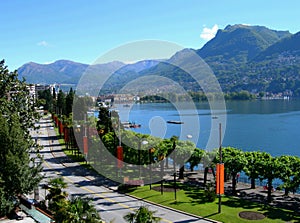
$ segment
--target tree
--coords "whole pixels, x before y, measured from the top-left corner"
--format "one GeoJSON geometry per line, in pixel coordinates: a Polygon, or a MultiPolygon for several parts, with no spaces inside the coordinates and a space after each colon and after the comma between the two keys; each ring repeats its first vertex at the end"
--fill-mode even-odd
{"type": "Polygon", "coordinates": [[[273,188],[272,183],[275,178],[279,177],[280,173],[280,166],[279,159],[277,158],[272,157],[269,153],[263,152],[262,157],[262,158],[258,164],[257,163],[257,167],[259,170],[259,178],[262,180],[266,179],[267,181],[267,201],[270,202],[271,202],[272,197],[271,196],[272,190],[273,188]]]}
{"type": "Polygon", "coordinates": [[[84,120],[84,116],[88,113],[86,113],[88,109],[87,102],[87,101],[86,97],[80,97],[76,96],[74,97],[73,106],[73,116],[74,120],[82,121],[84,120]]]}
{"type": "Polygon", "coordinates": [[[179,179],[184,179],[184,165],[190,157],[192,154],[195,148],[195,144],[194,143],[190,141],[178,140],[176,144],[175,152],[176,156],[175,160],[177,164],[181,165],[180,166],[179,171],[179,179]]]}
{"type": "Polygon", "coordinates": [[[86,222],[91,223],[97,223],[102,222],[100,216],[97,211],[95,207],[91,203],[91,199],[87,198],[76,197],[72,197],[70,201],[66,200],[64,200],[58,203],[59,208],[56,212],[54,216],[54,218],[55,222],[60,223],[82,223],[86,222]]]}
{"type": "MultiPolygon", "coordinates": [[[[17,117],[12,117],[12,122],[10,126],[8,124],[1,114],[0,119],[0,123],[1,127],[0,136],[0,178],[2,181],[0,184],[0,189],[1,187],[7,201],[11,200],[11,197],[19,194],[28,193],[34,189],[38,184],[42,177],[39,173],[41,171],[41,167],[39,164],[33,163],[29,155],[29,150],[31,145],[30,141],[24,141],[25,135],[20,126],[17,120],[17,117]]],[[[4,214],[3,210],[0,210],[4,214]]]]}
{"type": "Polygon", "coordinates": [[[263,157],[263,153],[255,151],[250,151],[252,152],[246,152],[244,153],[247,160],[247,164],[244,168],[244,170],[247,176],[249,176],[249,177],[251,181],[251,189],[255,189],[255,179],[258,179],[259,177],[259,170],[257,167],[257,166],[261,161],[261,160],[263,157]]]}
{"type": "Polygon", "coordinates": [[[204,151],[203,158],[202,156],[202,161],[201,161],[205,169],[204,170],[204,186],[206,186],[207,180],[207,175],[210,167],[212,169],[214,177],[215,175],[214,169],[215,163],[213,162],[217,154],[217,151],[215,150],[212,151],[204,151]]]}
{"type": "Polygon", "coordinates": [[[192,154],[188,161],[190,164],[190,168],[192,172],[194,170],[194,166],[195,167],[199,164],[200,164],[202,158],[204,154],[204,150],[198,149],[200,148],[195,148],[195,149],[192,154]]]}
{"type": "Polygon", "coordinates": [[[49,110],[47,111],[52,112],[53,110],[53,95],[52,97],[50,89],[46,89],[48,90],[40,91],[38,93],[38,97],[39,101],[42,100],[44,100],[45,104],[44,102],[44,110],[49,110]]]}
{"type": "Polygon", "coordinates": [[[30,152],[38,152],[35,148],[39,148],[32,139],[29,129],[35,129],[34,124],[39,117],[38,113],[35,110],[35,103],[29,93],[28,87],[24,81],[19,81],[17,71],[10,72],[4,64],[4,61],[0,61],[0,126],[1,126],[0,133],[0,197],[1,201],[0,210],[0,215],[4,215],[11,211],[13,207],[13,197],[20,194],[29,193],[36,187],[42,178],[40,174],[42,168],[41,166],[42,160],[39,154],[37,153],[35,157],[30,157],[30,152]]]}
{"type": "Polygon", "coordinates": [[[225,167],[225,171],[232,176],[232,194],[235,195],[236,193],[236,177],[238,173],[242,171],[247,164],[247,160],[243,152],[243,151],[240,150],[235,148],[229,147],[224,147],[222,153],[222,159],[225,167]]]}
{"type": "Polygon", "coordinates": [[[50,180],[48,183],[49,192],[50,192],[46,197],[47,200],[49,200],[49,209],[54,212],[58,211],[59,210],[62,203],[63,202],[64,202],[68,195],[65,191],[62,190],[67,187],[67,183],[62,179],[64,178],[60,177],[59,178],[55,178],[50,180]]]}
{"type": "Polygon", "coordinates": [[[89,202],[91,201],[89,198],[73,197],[69,200],[67,199],[68,195],[63,189],[67,188],[67,184],[62,177],[51,179],[48,183],[48,187],[50,192],[46,197],[49,201],[49,208],[53,213],[55,222],[60,223],[85,223],[83,222],[93,223],[102,222],[100,216],[97,211],[95,207],[89,202]]]}
{"type": "Polygon", "coordinates": [[[143,206],[141,206],[133,213],[129,213],[124,216],[124,219],[129,223],[156,223],[160,222],[161,218],[157,217],[154,216],[155,212],[154,211],[150,211],[147,207],[143,206]]]}
{"type": "Polygon", "coordinates": [[[288,195],[290,191],[295,191],[299,186],[299,178],[296,177],[300,174],[299,165],[300,167],[300,158],[295,156],[291,156],[283,155],[277,158],[278,162],[279,168],[280,169],[278,178],[282,180],[283,182],[282,186],[280,187],[285,189],[285,196],[289,196],[288,195]]]}
{"type": "Polygon", "coordinates": [[[108,108],[104,107],[100,107],[99,110],[99,117],[98,115],[99,120],[97,124],[98,131],[99,130],[105,131],[104,132],[104,134],[109,132],[112,131],[113,131],[111,117],[110,113],[108,108]]]}
{"type": "Polygon", "coordinates": [[[72,88],[70,88],[69,92],[66,97],[65,99],[66,109],[65,115],[67,116],[71,116],[70,115],[72,112],[73,104],[74,96],[74,92],[72,88]]]}
{"type": "Polygon", "coordinates": [[[58,110],[57,113],[60,114],[65,114],[66,112],[66,98],[65,93],[61,90],[59,90],[59,92],[57,96],[57,100],[56,105],[58,110]]]}

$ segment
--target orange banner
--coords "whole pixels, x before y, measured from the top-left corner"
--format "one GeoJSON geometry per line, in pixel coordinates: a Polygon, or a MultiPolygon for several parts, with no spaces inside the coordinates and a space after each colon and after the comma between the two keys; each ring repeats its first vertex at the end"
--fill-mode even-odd
{"type": "Polygon", "coordinates": [[[63,133],[63,125],[62,121],[59,121],[59,132],[61,136],[63,133]]]}
{"type": "Polygon", "coordinates": [[[217,164],[216,182],[216,193],[220,195],[223,195],[224,193],[224,163],[220,164],[217,164]]]}
{"type": "Polygon", "coordinates": [[[118,168],[122,168],[123,166],[123,147],[121,146],[117,146],[117,166],[118,168]]]}
{"type": "Polygon", "coordinates": [[[69,128],[65,126],[64,129],[64,138],[65,142],[69,142],[69,128]]]}
{"type": "Polygon", "coordinates": [[[84,149],[83,147],[84,151],[84,154],[87,155],[88,153],[88,140],[87,136],[83,136],[83,145],[84,149]]]}

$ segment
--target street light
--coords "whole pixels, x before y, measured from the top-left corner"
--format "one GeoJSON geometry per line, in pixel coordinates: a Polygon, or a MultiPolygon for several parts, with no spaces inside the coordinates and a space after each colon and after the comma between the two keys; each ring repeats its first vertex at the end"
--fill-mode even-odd
{"type": "Polygon", "coordinates": [[[219,123],[219,164],[217,164],[217,185],[218,200],[218,213],[221,213],[221,197],[223,193],[224,195],[224,165],[222,162],[222,146],[221,141],[222,143],[221,133],[222,129],[221,127],[221,123],[219,123]]]}
{"type": "Polygon", "coordinates": [[[119,146],[121,146],[121,137],[120,124],[119,111],[120,110],[114,110],[118,115],[118,126],[119,140],[119,146]]]}
{"type": "Polygon", "coordinates": [[[116,135],[114,131],[114,146],[116,146],[117,163],[116,173],[117,177],[121,176],[123,164],[123,152],[121,136],[121,126],[120,128],[121,122],[120,124],[119,110],[115,110],[113,111],[117,114],[111,113],[112,116],[116,115],[115,116],[117,117],[118,127],[118,134],[119,142],[117,147],[116,145],[115,138],[116,135]]]}
{"type": "MultiPolygon", "coordinates": [[[[175,164],[176,156],[176,140],[174,140],[173,143],[174,159],[173,161],[174,163],[173,167],[174,165],[174,196],[176,202],[177,199],[177,195],[176,191],[177,187],[176,178],[176,162],[175,164]]],[[[189,134],[185,137],[188,139],[192,139],[192,135],[189,134]]]]}
{"type": "Polygon", "coordinates": [[[150,174],[150,191],[152,188],[151,189],[152,185],[152,154],[155,150],[155,148],[150,148],[149,151],[149,166],[150,172],[149,170],[150,174]]]}
{"type": "Polygon", "coordinates": [[[141,179],[141,145],[145,145],[148,144],[148,141],[142,139],[139,141],[138,148],[138,156],[139,170],[139,179],[141,179]]]}
{"type": "Polygon", "coordinates": [[[176,140],[174,140],[173,143],[173,147],[174,157],[173,161],[174,175],[173,173],[174,179],[174,195],[175,201],[177,200],[176,187],[176,162],[175,164],[176,156],[176,140]]]}

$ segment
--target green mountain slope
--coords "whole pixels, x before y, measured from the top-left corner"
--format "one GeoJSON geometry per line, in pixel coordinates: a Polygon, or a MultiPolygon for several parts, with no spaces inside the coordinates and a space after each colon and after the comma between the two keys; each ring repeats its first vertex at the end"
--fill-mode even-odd
{"type": "Polygon", "coordinates": [[[281,58],[288,57],[295,57],[300,56],[300,32],[285,38],[272,45],[265,50],[263,51],[253,59],[253,61],[258,62],[260,62],[264,60],[275,60],[279,58],[280,56],[281,58]]]}
{"type": "Polygon", "coordinates": [[[232,25],[234,26],[229,25],[223,30],[219,30],[214,38],[207,43],[200,49],[197,51],[200,56],[211,61],[215,59],[231,60],[234,62],[246,62],[253,58],[265,49],[276,42],[283,38],[291,35],[288,31],[278,31],[272,30],[262,26],[232,25]]]}

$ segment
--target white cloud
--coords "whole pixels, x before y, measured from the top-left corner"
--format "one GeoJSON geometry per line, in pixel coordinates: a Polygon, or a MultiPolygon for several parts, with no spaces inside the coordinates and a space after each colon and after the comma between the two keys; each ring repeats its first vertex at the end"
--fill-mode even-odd
{"type": "Polygon", "coordinates": [[[37,45],[40,46],[45,47],[49,46],[49,43],[43,40],[43,41],[38,42],[37,45]]]}
{"type": "Polygon", "coordinates": [[[216,34],[218,30],[219,29],[217,24],[216,24],[211,28],[204,27],[201,34],[200,35],[201,38],[208,41],[209,40],[215,37],[216,34]]]}
{"type": "Polygon", "coordinates": [[[48,61],[41,63],[46,65],[49,64],[54,63],[56,61],[48,61]]]}

